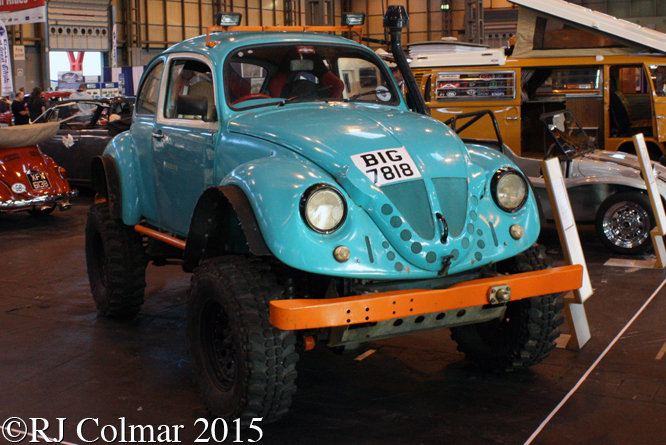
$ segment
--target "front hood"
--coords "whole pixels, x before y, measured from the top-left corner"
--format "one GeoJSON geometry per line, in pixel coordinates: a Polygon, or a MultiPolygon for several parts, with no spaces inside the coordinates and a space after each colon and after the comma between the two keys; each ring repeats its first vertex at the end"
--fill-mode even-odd
{"type": "MultiPolygon", "coordinates": [[[[618,152],[596,150],[591,153],[584,155],[582,159],[584,161],[579,163],[579,170],[583,176],[614,175],[622,175],[629,169],[634,174],[638,174],[633,171],[640,172],[640,160],[636,155],[618,152]]],[[[652,165],[654,173],[662,177],[666,177],[666,168],[653,162],[652,165]]]]}
{"type": "Polygon", "coordinates": [[[441,259],[453,249],[453,242],[441,242],[443,233],[448,229],[449,239],[465,237],[463,231],[472,227],[466,217],[479,201],[471,195],[481,196],[484,183],[481,179],[482,169],[471,162],[469,153],[457,135],[439,121],[407,111],[384,106],[338,103],[318,103],[314,104],[296,104],[239,115],[229,122],[229,131],[264,139],[292,150],[327,171],[358,206],[364,209],[401,256],[420,268],[437,271],[442,268],[441,259]]]}
{"type": "Polygon", "coordinates": [[[11,207],[16,207],[11,203],[31,202],[36,199],[54,195],[62,195],[72,192],[68,182],[59,175],[56,171],[57,166],[54,161],[43,155],[37,147],[33,146],[15,148],[0,148],[0,210],[11,207]]]}
{"type": "Polygon", "coordinates": [[[463,144],[453,132],[436,120],[411,112],[383,106],[335,103],[295,104],[239,115],[229,122],[229,131],[265,139],[288,148],[318,165],[334,177],[346,176],[349,170],[355,168],[351,156],[374,151],[405,147],[421,171],[431,177],[444,174],[448,176],[467,177],[468,160],[465,156],[466,151],[463,144]]]}

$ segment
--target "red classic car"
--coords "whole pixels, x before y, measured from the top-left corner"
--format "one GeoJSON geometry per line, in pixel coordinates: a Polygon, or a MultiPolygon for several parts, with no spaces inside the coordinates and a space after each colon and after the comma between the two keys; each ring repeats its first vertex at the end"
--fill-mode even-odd
{"type": "Polygon", "coordinates": [[[59,128],[59,123],[47,123],[0,128],[0,212],[28,211],[31,215],[38,216],[49,215],[58,205],[62,211],[69,209],[71,205],[68,200],[77,195],[79,191],[71,188],[66,178],[66,171],[38,149],[37,144],[53,137],[59,128]]]}

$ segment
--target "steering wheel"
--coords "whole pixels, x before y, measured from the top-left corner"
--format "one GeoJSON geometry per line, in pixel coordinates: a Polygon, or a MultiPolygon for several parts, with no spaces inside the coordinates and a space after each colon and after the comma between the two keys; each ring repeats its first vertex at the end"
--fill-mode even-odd
{"type": "Polygon", "coordinates": [[[272,98],[271,96],[266,94],[260,93],[253,93],[242,96],[233,102],[232,101],[232,105],[236,105],[238,103],[249,100],[267,98],[272,98]]]}

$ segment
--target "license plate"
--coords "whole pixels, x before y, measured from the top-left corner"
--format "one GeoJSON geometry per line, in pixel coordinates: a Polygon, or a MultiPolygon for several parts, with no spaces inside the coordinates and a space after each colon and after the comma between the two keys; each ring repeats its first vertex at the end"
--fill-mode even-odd
{"type": "Polygon", "coordinates": [[[36,173],[30,173],[27,175],[31,186],[34,190],[38,190],[52,187],[46,175],[46,173],[42,172],[38,172],[36,173]]]}
{"type": "Polygon", "coordinates": [[[373,151],[351,156],[353,162],[373,183],[379,186],[401,181],[419,178],[421,177],[420,172],[416,165],[407,151],[404,147],[373,151]]]}

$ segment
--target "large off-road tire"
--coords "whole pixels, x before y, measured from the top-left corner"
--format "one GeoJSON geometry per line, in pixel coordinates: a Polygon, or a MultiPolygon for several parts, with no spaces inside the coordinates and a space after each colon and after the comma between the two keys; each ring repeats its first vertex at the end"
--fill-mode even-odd
{"type": "Polygon", "coordinates": [[[207,260],[194,271],[187,307],[187,325],[188,345],[195,381],[207,407],[213,415],[231,421],[240,418],[242,425],[249,425],[253,418],[263,418],[263,422],[275,421],[286,413],[291,403],[291,397],[296,390],[296,363],[299,357],[296,351],[296,334],[292,331],[283,331],[272,326],[269,321],[269,301],[282,298],[283,288],[278,285],[269,265],[256,258],[241,256],[230,256],[207,260]]]}
{"type": "Polygon", "coordinates": [[[652,245],[650,232],[656,225],[650,201],[646,195],[637,191],[617,193],[608,197],[599,207],[596,218],[596,227],[597,233],[603,245],[613,252],[625,255],[637,255],[645,253],[652,245]]]}
{"type": "MultiPolygon", "coordinates": [[[[509,372],[530,367],[543,361],[555,347],[555,340],[560,336],[559,327],[563,322],[562,311],[563,307],[562,298],[559,294],[533,297],[508,303],[504,318],[496,320],[452,328],[452,339],[457,342],[459,351],[465,353],[466,357],[486,370],[494,372],[509,372]]],[[[507,269],[503,272],[516,273],[545,269],[550,266],[543,247],[535,245],[526,251],[502,264],[507,269]]]]}
{"type": "Polygon", "coordinates": [[[93,297],[100,315],[110,318],[131,318],[138,313],[143,302],[145,287],[145,272],[147,264],[147,258],[141,235],[118,219],[112,219],[107,203],[100,203],[92,206],[88,216],[86,228],[86,256],[88,276],[93,297]]]}

